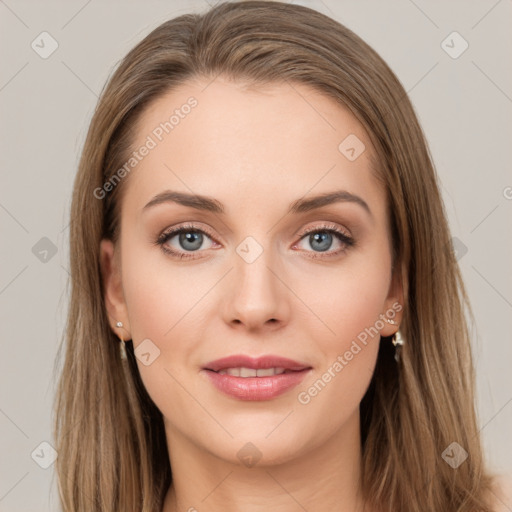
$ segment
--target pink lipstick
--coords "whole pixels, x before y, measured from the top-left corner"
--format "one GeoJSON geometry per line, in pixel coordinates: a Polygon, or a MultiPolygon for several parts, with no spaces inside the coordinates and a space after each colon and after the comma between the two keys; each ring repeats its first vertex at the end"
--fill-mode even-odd
{"type": "Polygon", "coordinates": [[[213,361],[205,365],[202,372],[206,374],[212,384],[220,391],[235,398],[243,400],[268,400],[278,396],[296,386],[302,381],[312,368],[307,364],[278,356],[271,355],[254,358],[244,355],[234,355],[213,361]]]}

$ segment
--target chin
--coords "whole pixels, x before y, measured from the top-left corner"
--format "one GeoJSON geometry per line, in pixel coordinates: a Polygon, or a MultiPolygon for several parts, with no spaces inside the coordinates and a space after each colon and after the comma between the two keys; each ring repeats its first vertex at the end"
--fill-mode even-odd
{"type": "Polygon", "coordinates": [[[283,426],[277,427],[278,423],[273,423],[272,426],[266,425],[242,424],[233,432],[234,438],[228,438],[224,435],[222,440],[214,440],[210,438],[202,440],[203,446],[215,456],[233,464],[248,467],[274,466],[288,462],[299,456],[301,452],[307,451],[308,447],[314,445],[313,438],[318,436],[312,436],[310,440],[299,426],[295,425],[293,430],[287,429],[283,426]]]}

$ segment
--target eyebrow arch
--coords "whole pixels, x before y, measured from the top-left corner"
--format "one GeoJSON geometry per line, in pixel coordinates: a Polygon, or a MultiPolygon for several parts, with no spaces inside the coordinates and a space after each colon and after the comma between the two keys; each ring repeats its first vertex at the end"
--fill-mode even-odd
{"type": "Polygon", "coordinates": [[[174,191],[167,190],[156,195],[144,206],[143,211],[144,212],[150,208],[163,203],[172,202],[185,206],[194,208],[199,210],[203,210],[221,214],[225,213],[222,203],[213,198],[205,196],[174,191]]]}
{"type": "Polygon", "coordinates": [[[359,205],[372,217],[374,217],[367,203],[360,197],[345,190],[336,190],[338,191],[320,194],[307,199],[302,198],[292,203],[289,209],[289,213],[302,213],[338,202],[351,202],[359,205]]]}
{"type": "MultiPolygon", "coordinates": [[[[226,213],[223,206],[218,200],[207,196],[167,190],[155,196],[143,207],[143,213],[154,206],[165,203],[170,202],[176,203],[185,206],[214,213],[222,214],[226,213]]],[[[359,205],[364,208],[369,215],[373,216],[368,204],[360,197],[345,190],[338,190],[333,192],[325,193],[314,196],[307,199],[302,198],[295,201],[289,207],[288,213],[296,214],[306,212],[339,202],[351,202],[359,205]]]]}

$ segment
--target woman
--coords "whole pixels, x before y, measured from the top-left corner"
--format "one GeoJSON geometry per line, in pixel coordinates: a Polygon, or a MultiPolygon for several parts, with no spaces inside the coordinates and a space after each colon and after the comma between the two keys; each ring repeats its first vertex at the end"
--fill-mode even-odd
{"type": "Polygon", "coordinates": [[[203,15],[184,15],[160,25],[125,57],[102,93],[87,136],[74,188],[71,218],[71,297],[66,338],[66,355],[56,406],[57,471],[63,511],[214,511],[299,510],[488,512],[496,509],[496,487],[484,461],[474,408],[474,374],[464,307],[470,308],[453,252],[436,174],[419,123],[402,85],[377,53],[343,25],[309,8],[277,2],[248,1],[219,4],[203,15]]]}

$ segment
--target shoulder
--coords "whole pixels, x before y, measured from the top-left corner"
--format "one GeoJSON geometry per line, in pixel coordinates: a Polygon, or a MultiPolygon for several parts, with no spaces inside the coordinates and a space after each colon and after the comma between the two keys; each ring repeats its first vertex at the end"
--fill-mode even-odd
{"type": "Polygon", "coordinates": [[[496,474],[494,480],[494,485],[493,492],[495,496],[495,505],[494,512],[510,512],[512,509],[512,473],[508,473],[506,474],[496,474]]]}

